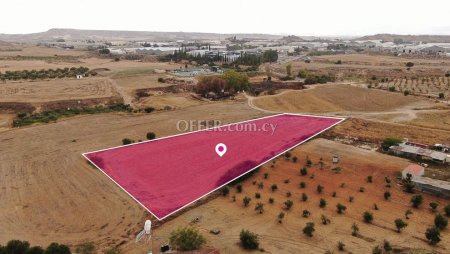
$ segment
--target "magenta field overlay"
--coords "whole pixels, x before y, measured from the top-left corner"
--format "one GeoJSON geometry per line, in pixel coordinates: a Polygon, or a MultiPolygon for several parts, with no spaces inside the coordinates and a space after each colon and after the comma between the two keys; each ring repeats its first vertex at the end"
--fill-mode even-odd
{"type": "Polygon", "coordinates": [[[342,118],[323,117],[289,114],[282,114],[218,127],[210,129],[194,132],[128,145],[82,154],[92,163],[157,218],[161,220],[237,178],[251,171],[262,164],[300,144],[323,131],[341,122],[342,118]],[[215,146],[220,142],[227,146],[227,152],[221,157],[215,152],[215,146]],[[269,126],[276,126],[274,133],[269,126]]]}

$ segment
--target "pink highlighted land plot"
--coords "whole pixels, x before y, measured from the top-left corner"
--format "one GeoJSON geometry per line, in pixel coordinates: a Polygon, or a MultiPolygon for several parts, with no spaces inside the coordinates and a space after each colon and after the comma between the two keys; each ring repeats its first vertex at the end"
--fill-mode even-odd
{"type": "Polygon", "coordinates": [[[86,158],[157,218],[161,220],[174,213],[279,155],[302,143],[327,129],[328,129],[344,120],[340,118],[323,117],[289,114],[282,114],[218,127],[210,129],[194,132],[118,147],[83,154],[86,158]],[[215,152],[215,146],[219,143],[224,143],[227,148],[226,154],[221,157],[215,152]]]}

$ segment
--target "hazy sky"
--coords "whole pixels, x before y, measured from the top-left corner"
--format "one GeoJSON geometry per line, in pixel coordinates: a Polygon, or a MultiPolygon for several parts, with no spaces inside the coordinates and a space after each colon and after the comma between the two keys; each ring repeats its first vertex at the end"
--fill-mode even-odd
{"type": "Polygon", "coordinates": [[[68,28],[114,30],[159,31],[207,32],[224,33],[258,33],[312,35],[360,35],[380,33],[419,34],[450,34],[450,0],[431,0],[423,1],[399,0],[283,0],[266,1],[262,0],[148,0],[108,1],[104,0],[13,0],[1,2],[0,33],[22,33],[41,32],[53,28],[68,28]]]}

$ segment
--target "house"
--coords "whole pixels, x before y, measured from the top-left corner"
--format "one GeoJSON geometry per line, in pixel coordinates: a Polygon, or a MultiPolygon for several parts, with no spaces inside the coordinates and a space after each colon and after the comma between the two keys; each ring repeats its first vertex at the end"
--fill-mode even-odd
{"type": "Polygon", "coordinates": [[[84,76],[85,75],[77,74],[76,77],[78,79],[82,79],[84,76]]]}
{"type": "Polygon", "coordinates": [[[425,171],[424,167],[421,166],[416,164],[409,164],[402,172],[402,178],[406,178],[409,173],[411,175],[413,179],[416,177],[420,177],[424,175],[424,171],[425,171]]]}
{"type": "Polygon", "coordinates": [[[389,152],[398,156],[408,157],[409,158],[419,160],[430,161],[435,162],[441,164],[445,164],[450,163],[450,155],[442,152],[436,151],[430,149],[426,149],[415,145],[408,144],[408,142],[405,142],[398,145],[393,146],[389,147],[389,152]]]}
{"type": "Polygon", "coordinates": [[[450,182],[434,179],[433,179],[426,177],[414,177],[412,180],[413,183],[415,183],[415,187],[420,191],[428,193],[441,197],[448,199],[450,198],[450,182]]]}
{"type": "Polygon", "coordinates": [[[420,51],[421,53],[431,55],[439,55],[444,54],[446,53],[446,49],[442,47],[434,45],[435,46],[431,46],[423,48],[420,51]]]}

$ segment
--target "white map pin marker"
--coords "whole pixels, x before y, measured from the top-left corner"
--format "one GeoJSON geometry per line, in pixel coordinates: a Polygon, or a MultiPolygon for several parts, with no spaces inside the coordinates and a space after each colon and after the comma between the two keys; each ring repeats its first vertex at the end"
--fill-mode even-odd
{"type": "Polygon", "coordinates": [[[221,157],[226,153],[227,149],[226,145],[222,143],[220,143],[216,145],[215,150],[217,154],[221,157]]]}

